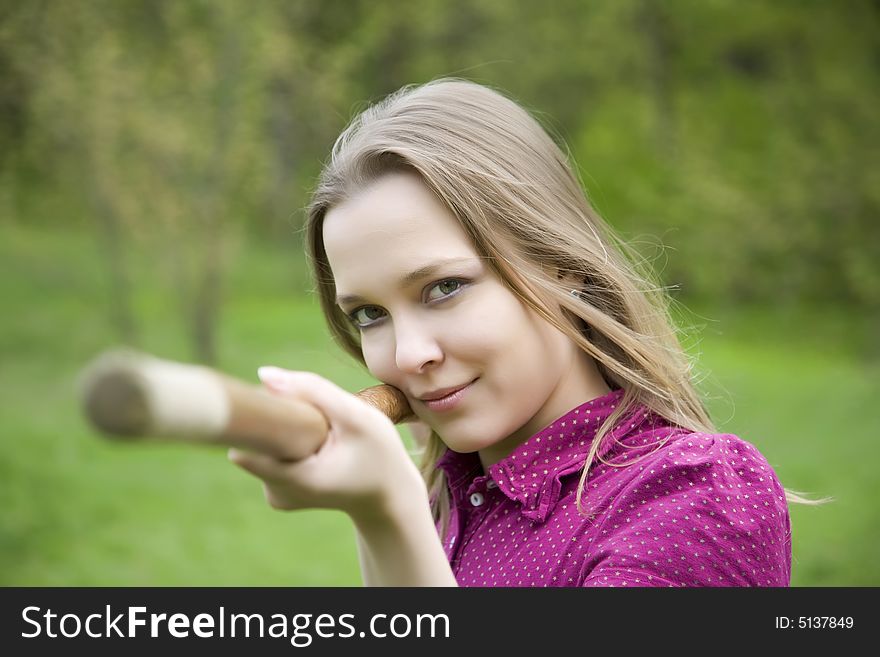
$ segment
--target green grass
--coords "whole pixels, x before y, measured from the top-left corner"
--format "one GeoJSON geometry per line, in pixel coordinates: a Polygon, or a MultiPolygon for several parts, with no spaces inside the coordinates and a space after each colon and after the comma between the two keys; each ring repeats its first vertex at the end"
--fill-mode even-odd
{"type": "MultiPolygon", "coordinates": [[[[106,275],[96,242],[85,233],[5,226],[0,229],[0,296],[4,315],[0,327],[0,584],[33,586],[240,585],[359,585],[353,528],[341,513],[325,511],[278,513],[265,504],[259,482],[226,462],[224,451],[150,445],[121,447],[98,439],[79,416],[76,391],[77,372],[91,357],[117,341],[106,320],[106,275]]],[[[793,585],[879,585],[880,570],[874,555],[880,535],[879,486],[874,475],[878,455],[880,368],[870,346],[871,323],[856,316],[799,309],[703,310],[700,314],[713,319],[690,349],[701,353],[700,368],[713,374],[706,382],[719,430],[741,435],[763,452],[787,488],[834,496],[835,502],[821,507],[791,506],[794,540],[793,585]]],[[[372,381],[330,342],[315,303],[307,296],[301,258],[294,245],[241,244],[229,279],[219,337],[220,368],[254,382],[256,367],[265,364],[315,370],[353,391],[372,381]]],[[[152,273],[154,253],[133,253],[129,263],[136,281],[134,304],[141,329],[141,348],[161,356],[189,360],[173,289],[152,273]]]]}
{"type": "Polygon", "coordinates": [[[812,497],[833,496],[834,502],[820,506],[790,505],[793,534],[793,585],[877,585],[880,581],[880,569],[875,565],[876,545],[880,535],[880,510],[875,503],[880,497],[880,487],[875,472],[878,454],[877,438],[880,434],[880,417],[874,407],[880,391],[880,366],[790,345],[780,339],[761,345],[729,339],[705,340],[705,358],[729,390],[729,397],[716,399],[713,403],[721,430],[738,434],[761,449],[786,488],[813,493],[812,497]]]}

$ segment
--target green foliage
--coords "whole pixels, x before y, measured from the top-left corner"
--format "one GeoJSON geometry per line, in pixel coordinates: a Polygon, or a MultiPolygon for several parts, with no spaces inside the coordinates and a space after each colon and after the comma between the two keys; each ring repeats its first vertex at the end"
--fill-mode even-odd
{"type": "Polygon", "coordinates": [[[630,236],[654,235],[675,250],[666,277],[689,296],[756,301],[835,301],[876,312],[880,301],[877,157],[878,153],[878,14],[875,3],[763,3],[629,0],[525,2],[455,0],[318,2],[98,1],[90,2],[7,2],[0,25],[1,120],[0,207],[7,222],[83,223],[104,215],[120,225],[121,241],[152,240],[177,273],[184,305],[198,296],[207,265],[233,250],[241,230],[277,240],[298,224],[310,185],[336,134],[355,110],[402,85],[457,74],[502,88],[534,110],[555,134],[567,141],[594,201],[614,226],[630,236]],[[34,208],[34,194],[47,199],[34,208]]]}

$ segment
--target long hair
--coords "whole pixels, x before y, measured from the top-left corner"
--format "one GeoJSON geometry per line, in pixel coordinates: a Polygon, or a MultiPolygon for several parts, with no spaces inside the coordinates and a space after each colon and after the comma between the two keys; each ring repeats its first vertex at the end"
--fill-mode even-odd
{"type": "MultiPolygon", "coordinates": [[[[308,254],[322,309],[336,342],[364,365],[359,332],[335,304],[335,284],[322,241],[322,223],[327,212],[386,173],[412,170],[453,213],[470,238],[477,253],[522,302],[570,338],[593,359],[609,387],[624,390],[621,402],[598,430],[585,461],[577,494],[577,505],[580,512],[588,474],[605,437],[618,421],[641,405],[677,426],[709,434],[717,431],[695,386],[692,361],[682,348],[670,312],[672,300],[647,266],[592,208],[565,154],[527,110],[497,91],[466,80],[444,78],[418,86],[406,86],[356,116],[338,138],[320,176],[307,213],[306,238],[308,254]],[[571,294],[572,280],[577,281],[577,295],[571,294]]],[[[435,517],[445,535],[450,505],[444,473],[434,466],[446,448],[433,430],[422,455],[421,470],[427,485],[435,517]]],[[[786,491],[787,502],[818,504],[794,491],[786,491]]]]}

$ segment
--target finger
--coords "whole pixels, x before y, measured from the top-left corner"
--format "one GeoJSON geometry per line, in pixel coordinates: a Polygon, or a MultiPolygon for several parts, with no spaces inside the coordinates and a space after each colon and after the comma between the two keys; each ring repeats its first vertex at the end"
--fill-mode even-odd
{"type": "Polygon", "coordinates": [[[289,495],[285,496],[285,503],[280,505],[273,499],[271,491],[277,486],[298,497],[305,496],[313,500],[324,500],[328,490],[326,486],[326,468],[316,461],[314,455],[297,462],[280,461],[268,455],[246,452],[234,449],[229,449],[229,460],[262,481],[267,492],[267,499],[274,508],[290,509],[303,507],[290,505],[289,495]]]}
{"type": "Polygon", "coordinates": [[[284,370],[280,367],[259,367],[258,375],[263,383],[273,392],[301,399],[310,403],[323,413],[331,424],[345,425],[351,417],[367,408],[374,409],[365,402],[326,379],[312,372],[284,370]]]}
{"type": "Polygon", "coordinates": [[[281,461],[269,455],[244,451],[233,448],[228,451],[228,458],[231,462],[257,477],[264,480],[276,481],[290,475],[292,462],[281,461]]]}

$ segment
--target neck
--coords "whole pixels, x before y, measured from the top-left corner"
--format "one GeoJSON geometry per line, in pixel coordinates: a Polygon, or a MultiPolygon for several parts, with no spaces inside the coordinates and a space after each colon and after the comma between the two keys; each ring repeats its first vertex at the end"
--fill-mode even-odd
{"type": "Polygon", "coordinates": [[[594,359],[578,349],[578,356],[572,358],[571,365],[549,396],[547,401],[528,422],[506,438],[480,451],[479,455],[485,473],[488,468],[507,456],[516,448],[555,420],[581,404],[608,394],[611,390],[599,371],[594,359]]]}

